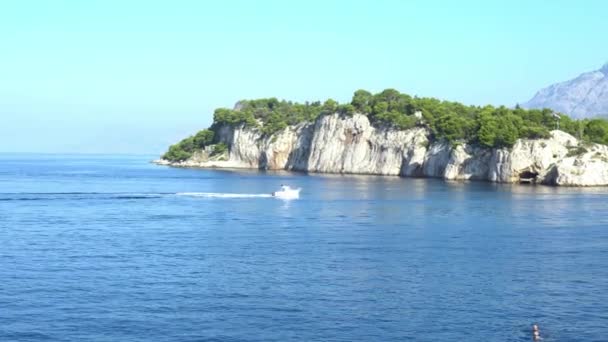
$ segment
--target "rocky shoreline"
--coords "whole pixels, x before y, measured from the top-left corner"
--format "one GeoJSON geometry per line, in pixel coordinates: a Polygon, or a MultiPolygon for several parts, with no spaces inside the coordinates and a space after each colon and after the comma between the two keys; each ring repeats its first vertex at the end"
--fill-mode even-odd
{"type": "Polygon", "coordinates": [[[212,156],[211,147],[196,152],[189,160],[178,162],[162,160],[153,161],[158,164],[180,167],[264,169],[327,173],[383,175],[442,178],[446,180],[477,180],[502,183],[529,183],[562,186],[608,186],[608,146],[582,142],[566,132],[553,130],[549,139],[519,139],[512,148],[484,148],[464,143],[451,145],[444,141],[433,141],[429,129],[421,127],[405,130],[374,127],[364,114],[345,115],[333,114],[319,117],[314,123],[304,123],[288,127],[270,136],[264,136],[258,128],[224,125],[216,130],[217,142],[226,144],[229,148],[226,153],[212,156]]]}

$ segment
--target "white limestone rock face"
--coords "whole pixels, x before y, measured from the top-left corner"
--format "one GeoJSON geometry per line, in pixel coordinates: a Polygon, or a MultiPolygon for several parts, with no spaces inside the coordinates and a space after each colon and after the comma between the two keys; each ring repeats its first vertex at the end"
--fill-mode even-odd
{"type": "Polygon", "coordinates": [[[604,145],[593,144],[584,147],[585,151],[576,156],[565,158],[558,163],[552,171],[551,178],[546,179],[548,184],[564,186],[603,186],[608,185],[608,147],[604,145]]]}
{"type": "Polygon", "coordinates": [[[422,161],[420,152],[416,153],[415,148],[420,141],[426,141],[426,131],[420,128],[404,131],[373,127],[366,116],[356,114],[351,117],[342,117],[338,115],[331,115],[323,117],[316,122],[306,171],[317,172],[388,175],[400,175],[405,157],[409,155],[408,159],[413,163],[422,161]]]}
{"type": "Polygon", "coordinates": [[[449,160],[452,148],[449,144],[442,142],[437,142],[430,145],[429,149],[426,151],[422,167],[423,176],[428,177],[443,177],[446,168],[449,160]]]}
{"type": "Polygon", "coordinates": [[[426,159],[426,153],[430,144],[428,136],[428,132],[424,129],[417,129],[408,136],[408,140],[404,141],[404,148],[400,176],[419,177],[424,176],[423,172],[426,159]]]}
{"type": "Polygon", "coordinates": [[[257,168],[259,165],[261,154],[263,147],[260,141],[261,134],[257,130],[251,129],[243,129],[242,127],[239,129],[234,129],[232,136],[232,141],[228,142],[228,146],[230,147],[229,157],[229,161],[244,168],[257,168]]]}
{"type": "Polygon", "coordinates": [[[533,140],[519,139],[512,148],[492,149],[466,144],[451,145],[442,141],[431,141],[428,129],[421,127],[404,130],[374,127],[364,115],[343,116],[335,114],[320,117],[313,123],[305,123],[289,127],[270,136],[264,136],[259,129],[241,126],[225,126],[218,129],[218,140],[229,146],[229,154],[210,158],[210,151],[200,151],[187,161],[176,163],[159,160],[158,164],[189,167],[251,168],[331,173],[394,175],[413,177],[436,177],[448,180],[483,180],[502,183],[526,182],[568,186],[585,186],[608,185],[608,146],[594,144],[583,146],[575,137],[560,131],[551,131],[551,138],[533,140]]]}
{"type": "Polygon", "coordinates": [[[305,169],[305,164],[307,160],[307,154],[310,138],[312,124],[302,124],[292,127],[288,127],[282,131],[272,136],[261,139],[262,151],[259,159],[258,168],[275,170],[280,169],[296,170],[305,169]]]}
{"type": "MultiPolygon", "coordinates": [[[[236,127],[224,126],[218,129],[219,142],[227,144],[230,149],[228,160],[223,163],[226,167],[237,168],[282,169],[295,170],[306,169],[307,153],[310,142],[311,128],[313,124],[307,123],[289,127],[271,136],[264,136],[260,130],[256,128],[245,127],[241,125],[236,127]]],[[[206,163],[202,163],[198,166],[206,167],[206,163]]]]}
{"type": "Polygon", "coordinates": [[[582,144],[574,137],[564,132],[555,130],[551,132],[551,138],[534,140],[519,139],[511,150],[503,149],[495,150],[489,164],[490,168],[489,176],[487,180],[497,182],[511,183],[529,179],[536,183],[567,186],[589,186],[608,185],[608,146],[594,144],[586,145],[582,144]]]}
{"type": "Polygon", "coordinates": [[[450,180],[488,180],[490,165],[490,161],[492,157],[492,150],[479,148],[464,144],[456,147],[451,151],[450,158],[446,166],[443,176],[443,178],[450,180]]]}
{"type": "Polygon", "coordinates": [[[511,149],[498,149],[494,150],[493,155],[489,162],[490,168],[488,179],[490,181],[507,183],[518,182],[523,179],[530,180],[536,183],[546,183],[546,179],[547,174],[555,164],[566,156],[569,151],[569,147],[575,147],[579,144],[575,138],[568,134],[560,131],[552,131],[550,139],[539,139],[535,140],[519,139],[511,149]]]}

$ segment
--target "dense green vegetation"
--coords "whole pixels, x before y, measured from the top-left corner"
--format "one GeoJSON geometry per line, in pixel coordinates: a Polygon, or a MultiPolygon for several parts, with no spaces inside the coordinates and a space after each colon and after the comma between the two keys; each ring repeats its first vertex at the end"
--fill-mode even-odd
{"type": "Polygon", "coordinates": [[[228,152],[228,146],[224,143],[219,143],[215,145],[212,152],[211,151],[211,156],[221,155],[222,154],[228,152]]]}
{"type": "Polygon", "coordinates": [[[569,150],[565,157],[568,157],[579,156],[584,154],[588,152],[588,151],[585,147],[581,146],[577,146],[579,147],[568,147],[569,150]]]}
{"type": "Polygon", "coordinates": [[[441,101],[437,99],[412,97],[392,89],[388,89],[375,95],[363,90],[356,91],[353,97],[352,103],[357,112],[366,113],[373,123],[394,126],[401,129],[405,129],[420,125],[428,126],[436,139],[445,139],[451,143],[462,141],[479,144],[488,147],[511,147],[518,138],[540,138],[549,136],[549,130],[555,127],[556,123],[551,111],[525,110],[518,107],[514,109],[503,107],[483,106],[466,106],[457,102],[441,101]],[[417,119],[416,114],[422,117],[417,119]]]}
{"type": "MultiPolygon", "coordinates": [[[[194,136],[185,139],[170,148],[163,158],[170,160],[185,160],[196,150],[212,144],[215,130],[223,125],[242,125],[259,128],[264,135],[272,135],[290,125],[314,121],[319,115],[337,113],[344,115],[359,113],[366,115],[375,126],[406,129],[418,126],[428,126],[435,139],[444,139],[450,143],[465,142],[476,144],[486,147],[511,147],[518,138],[547,138],[551,129],[555,129],[559,121],[560,129],[588,142],[608,144],[608,121],[601,119],[574,120],[561,114],[558,121],[550,109],[536,110],[526,110],[517,106],[513,108],[486,106],[467,106],[460,103],[429,98],[413,97],[393,89],[387,89],[375,95],[365,90],[358,90],[354,93],[351,103],[341,104],[331,99],[324,102],[314,102],[298,103],[272,98],[240,101],[233,109],[219,108],[214,113],[214,122],[211,129],[201,131],[194,136]]],[[[225,145],[219,149],[227,148],[225,145]]]]}
{"type": "Polygon", "coordinates": [[[212,144],[215,135],[214,131],[207,129],[199,131],[196,135],[184,139],[178,143],[170,146],[169,150],[161,157],[166,160],[175,161],[182,161],[187,159],[191,157],[194,152],[212,144]]]}
{"type": "Polygon", "coordinates": [[[282,130],[290,125],[295,125],[302,122],[313,122],[320,114],[332,114],[337,112],[351,115],[355,112],[355,108],[350,104],[339,105],[336,101],[329,99],[322,104],[320,101],[312,102],[307,102],[303,104],[284,100],[280,101],[275,98],[266,98],[268,99],[248,100],[244,100],[239,102],[234,110],[223,108],[216,109],[214,113],[214,126],[225,124],[233,125],[238,124],[260,128],[263,134],[270,135],[282,130]]]}
{"type": "Polygon", "coordinates": [[[405,129],[418,125],[428,126],[436,139],[445,139],[452,143],[459,141],[467,142],[487,147],[511,147],[518,138],[547,138],[551,130],[556,129],[559,120],[560,129],[588,142],[608,144],[608,121],[601,119],[574,120],[565,115],[559,115],[558,121],[550,109],[536,110],[537,109],[526,110],[517,106],[513,108],[486,106],[466,106],[457,102],[441,101],[437,99],[412,97],[392,89],[387,89],[375,95],[363,90],[356,91],[351,102],[356,112],[365,113],[376,125],[387,125],[405,129]],[[422,119],[416,118],[416,113],[420,114],[422,119]]]}

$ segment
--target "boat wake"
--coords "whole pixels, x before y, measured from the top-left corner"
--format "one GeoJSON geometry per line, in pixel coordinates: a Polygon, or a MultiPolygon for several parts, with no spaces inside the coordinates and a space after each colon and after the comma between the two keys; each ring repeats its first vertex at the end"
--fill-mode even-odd
{"type": "Polygon", "coordinates": [[[181,192],[174,195],[181,196],[197,197],[210,198],[267,198],[274,197],[270,194],[255,194],[233,193],[218,193],[196,192],[181,192]]]}
{"type": "Polygon", "coordinates": [[[270,194],[232,193],[194,192],[160,193],[137,193],[121,192],[117,193],[91,192],[66,192],[32,193],[21,192],[23,193],[0,193],[0,202],[11,201],[38,201],[67,200],[132,200],[155,199],[179,196],[180,197],[207,198],[224,198],[228,199],[249,198],[269,198],[292,199],[297,198],[298,193],[286,193],[277,192],[270,194]]]}
{"type": "Polygon", "coordinates": [[[294,189],[286,185],[281,185],[281,189],[270,194],[256,194],[234,193],[221,193],[199,192],[183,192],[177,193],[174,195],[181,196],[199,197],[206,198],[276,198],[286,200],[291,200],[299,198],[300,188],[294,189]]]}
{"type": "Polygon", "coordinates": [[[172,194],[170,193],[129,193],[125,192],[115,193],[91,192],[59,192],[37,193],[29,193],[24,192],[20,193],[0,193],[0,202],[11,201],[41,201],[64,200],[129,200],[150,199],[161,198],[172,194]]]}

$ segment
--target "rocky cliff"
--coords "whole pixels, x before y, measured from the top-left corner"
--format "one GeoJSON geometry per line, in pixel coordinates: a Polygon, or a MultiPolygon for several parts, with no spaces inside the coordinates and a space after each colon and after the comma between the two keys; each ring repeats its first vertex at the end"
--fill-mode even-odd
{"type": "Polygon", "coordinates": [[[582,118],[599,116],[608,114],[608,62],[600,69],[595,71],[584,73],[573,79],[563,82],[554,84],[541,90],[530,100],[522,105],[525,108],[534,108],[538,109],[549,108],[562,113],[567,114],[574,118],[582,118]]]}
{"type": "Polygon", "coordinates": [[[492,149],[463,144],[453,146],[442,141],[432,141],[430,131],[422,127],[406,130],[373,127],[365,115],[342,116],[335,114],[320,117],[313,123],[305,123],[289,127],[271,136],[263,136],[261,132],[254,128],[223,126],[217,130],[218,139],[229,146],[229,151],[226,155],[209,158],[209,151],[200,151],[187,161],[173,163],[161,160],[160,164],[187,167],[248,168],[333,173],[388,175],[412,177],[435,177],[450,180],[481,180],[505,183],[525,182],[566,186],[587,186],[608,185],[608,146],[581,143],[575,137],[560,131],[552,131],[549,139],[529,140],[519,139],[512,148],[492,149]]]}

